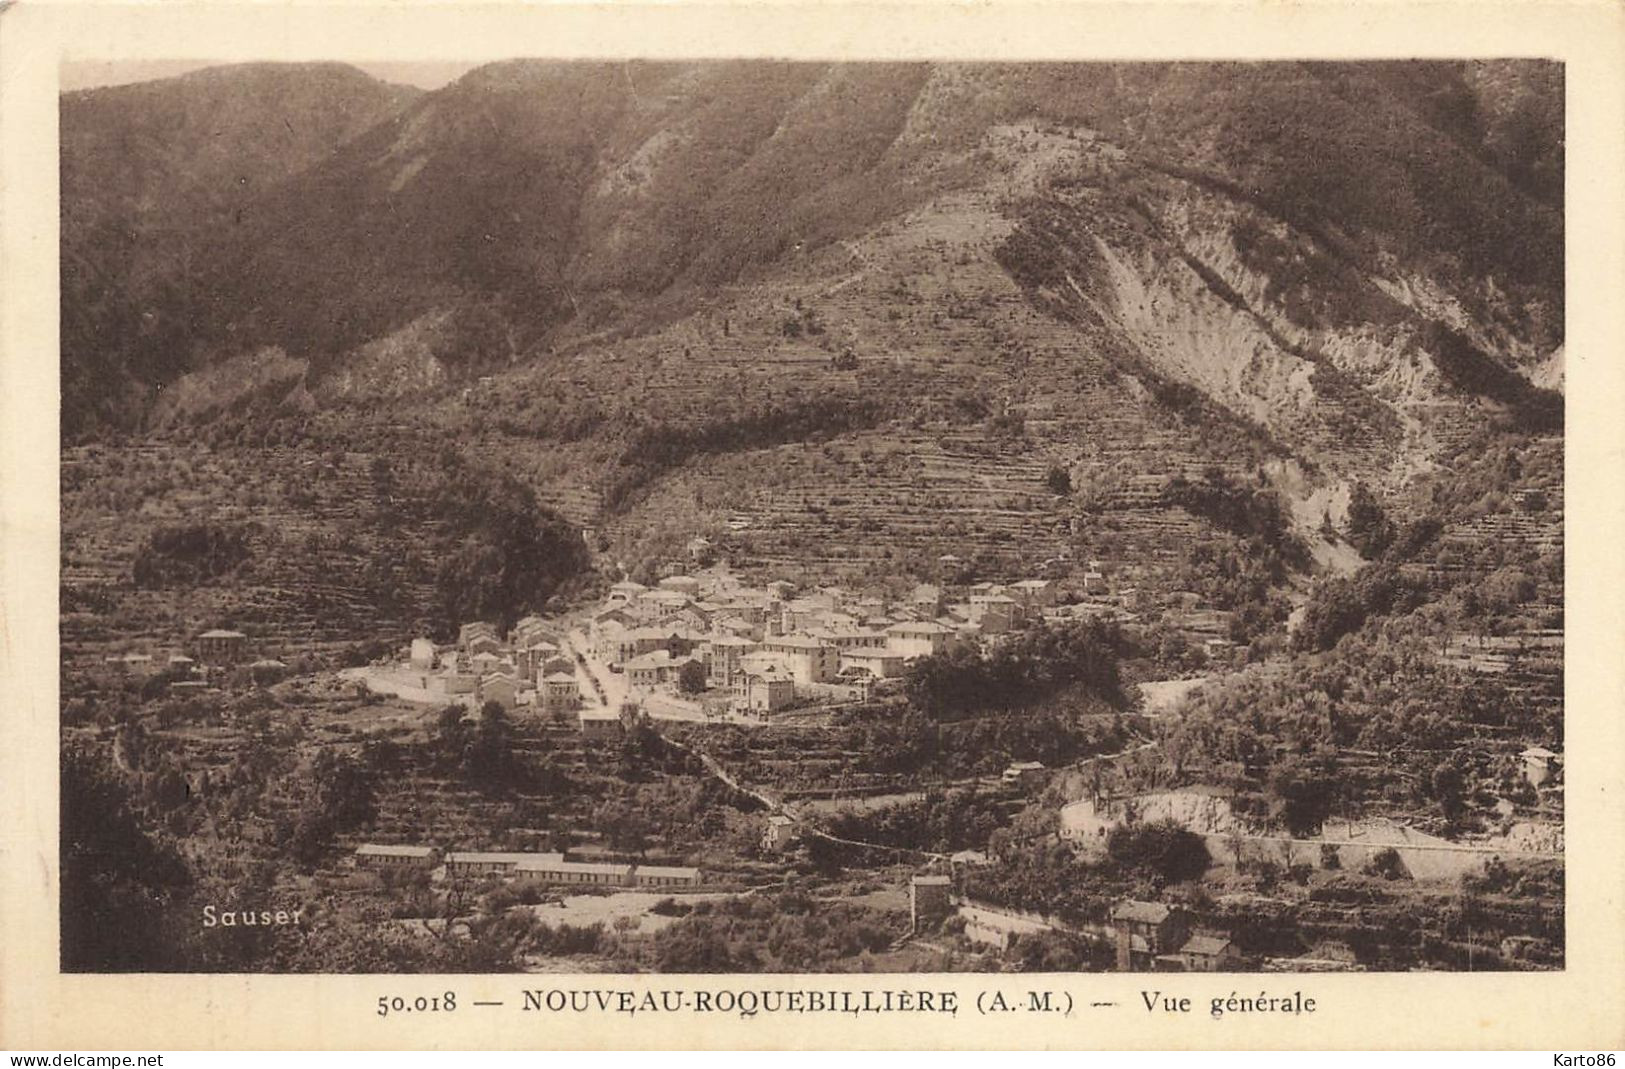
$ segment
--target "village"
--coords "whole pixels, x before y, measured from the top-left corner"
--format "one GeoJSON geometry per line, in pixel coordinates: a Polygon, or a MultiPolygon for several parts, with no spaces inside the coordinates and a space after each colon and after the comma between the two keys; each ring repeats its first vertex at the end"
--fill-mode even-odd
{"type": "MultiPolygon", "coordinates": [[[[479,841],[398,841],[362,837],[345,846],[339,868],[384,879],[384,886],[427,886],[448,910],[505,886],[527,888],[550,901],[633,911],[624,923],[655,919],[648,911],[662,894],[710,901],[769,885],[804,862],[809,844],[843,850],[893,879],[890,902],[907,917],[890,950],[947,955],[949,945],[1006,958],[1026,941],[1059,939],[1091,949],[1079,960],[1125,971],[1222,971],[1248,968],[1335,971],[1364,968],[1348,945],[1323,942],[1291,956],[1244,953],[1226,924],[1176,901],[1121,897],[1100,920],[1067,919],[978,897],[979,879],[1002,863],[986,841],[943,852],[845,838],[830,832],[827,817],[844,806],[865,804],[863,793],[820,803],[738,777],[703,749],[705,728],[819,730],[844,710],[895,705],[911,666],[954,649],[989,653],[1031,629],[1090,619],[1133,624],[1152,619],[1179,627],[1202,652],[1208,674],[1140,685],[1141,713],[1156,719],[1235,659],[1223,615],[1177,593],[1151,603],[1101,561],[1090,561],[1080,575],[957,584],[916,583],[900,598],[828,585],[804,589],[787,580],[748,582],[724,563],[701,563],[696,553],[649,586],[621,578],[589,605],[520,618],[505,633],[494,621],[468,621],[443,645],[424,635],[368,664],[315,672],[328,686],[430,717],[460,708],[467,724],[492,714],[579,737],[583,757],[620,744],[642,725],[650,725],[756,810],[752,862],[703,865],[698,857],[613,848],[590,836],[555,837],[544,849],[511,849],[479,841]]],[[[1474,880],[1495,865],[1561,858],[1561,826],[1526,805],[1498,837],[1458,843],[1388,819],[1327,821],[1311,835],[1293,838],[1255,825],[1222,792],[1197,787],[1143,788],[1116,774],[1117,755],[1104,755],[1054,769],[1034,760],[1013,760],[997,775],[959,781],[957,788],[985,792],[1008,816],[1040,808],[1053,813],[1054,836],[1083,861],[1104,858],[1113,831],[1167,825],[1189,832],[1219,870],[1395,871],[1423,883],[1474,880]]],[[[287,661],[262,655],[244,631],[216,628],[199,633],[183,653],[128,652],[104,657],[106,669],[165,681],[172,696],[305,685],[287,661]]],[[[1537,797],[1561,791],[1561,755],[1537,745],[1520,753],[1521,775],[1537,797]]],[[[1501,948],[1507,960],[1543,960],[1545,942],[1522,935],[1501,948]]],[[[1144,735],[1120,756],[1125,763],[1157,744],[1144,735]]]]}
{"type": "Polygon", "coordinates": [[[865,701],[894,688],[910,663],[959,643],[990,647],[1031,622],[1124,616],[1123,597],[1106,597],[1103,573],[1089,571],[1076,597],[1057,580],[1034,578],[1004,584],[981,582],[950,598],[937,584],[921,583],[899,602],[831,586],[801,593],[786,579],[749,586],[723,565],[694,574],[672,574],[651,587],[624,579],[612,585],[602,602],[587,612],[550,619],[532,615],[520,619],[505,637],[488,621],[462,624],[455,645],[440,649],[428,638],[416,638],[397,660],[345,672],[371,689],[426,703],[462,702],[474,709],[492,700],[508,711],[527,709],[541,715],[574,717],[585,735],[615,730],[624,714],[642,714],[658,720],[763,724],[783,715],[812,712],[865,701]]]}
{"type": "MultiPolygon", "coordinates": [[[[1527,141],[1526,114],[1477,68],[1177,68],[708,65],[650,71],[517,61],[409,101],[375,85],[353,128],[270,162],[251,137],[199,157],[188,134],[217,77],[64,98],[64,372],[58,627],[64,967],[165,972],[751,972],[1562,969],[1565,955],[1565,526],[1560,188],[1500,158],[1527,141]],[[202,906],[242,900],[244,914],[301,917],[259,941],[192,929],[202,906]],[[187,120],[141,139],[174,167],[114,168],[150,92],[187,120]],[[152,254],[107,256],[107,235],[166,236],[152,254]],[[257,224],[221,227],[213,194],[230,191],[257,224]],[[538,107],[561,84],[583,109],[538,107]],[[178,300],[211,276],[215,301],[178,300]]],[[[1531,82],[1560,114],[1559,70],[1531,82]]]]}

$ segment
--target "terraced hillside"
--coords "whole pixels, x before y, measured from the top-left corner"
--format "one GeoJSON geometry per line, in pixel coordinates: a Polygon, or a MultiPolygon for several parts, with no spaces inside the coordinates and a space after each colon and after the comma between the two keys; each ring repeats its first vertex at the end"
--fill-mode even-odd
{"type": "MultiPolygon", "coordinates": [[[[627,569],[668,555],[695,533],[722,536],[741,563],[813,573],[921,576],[950,554],[993,576],[1089,558],[1177,577],[1189,546],[1225,534],[1168,497],[1168,486],[1211,474],[1277,494],[1314,570],[1351,571],[1360,558],[1336,533],[1356,482],[1405,516],[1414,482],[1491,437],[1561,433],[1561,334],[1561,127],[1537,120],[1561,100],[1561,72],[1545,64],[1301,65],[1082,65],[562,64],[510,62],[481,69],[418,98],[323,70],[361,100],[313,147],[244,195],[241,226],[188,229],[182,205],[126,198],[95,205],[107,227],[142,205],[142,226],[178,234],[188,253],[181,267],[105,262],[106,309],[139,299],[150,314],[138,331],[64,313],[72,438],[211,445],[223,470],[280,472],[289,460],[265,442],[307,441],[324,453],[410,456],[432,467],[449,447],[465,463],[514,476],[627,569]],[[119,418],[76,400],[95,361],[120,364],[119,418]]],[[[308,605],[266,587],[264,611],[298,633],[366,614],[364,576],[393,565],[316,550],[286,575],[308,605]]],[[[297,478],[267,483],[262,505],[173,494],[164,508],[207,509],[307,542],[369,501],[350,474],[330,483],[334,508],[301,506],[297,478]]],[[[122,527],[105,514],[68,524],[69,586],[119,573],[151,512],[122,527]]],[[[73,166],[88,177],[129,125],[119,89],[63,104],[73,166]]],[[[182,109],[172,149],[192,143],[203,119],[182,109]]],[[[184,80],[141,89],[154,101],[196,93],[184,80]]]]}

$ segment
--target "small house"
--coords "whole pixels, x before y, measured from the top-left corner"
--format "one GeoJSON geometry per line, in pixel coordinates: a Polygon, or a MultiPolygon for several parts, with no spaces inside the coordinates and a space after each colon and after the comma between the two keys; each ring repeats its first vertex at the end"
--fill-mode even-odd
{"type": "Polygon", "coordinates": [[[541,681],[540,694],[544,711],[549,712],[558,712],[572,710],[580,700],[580,692],[578,683],[574,673],[556,672],[543,677],[541,681]]]}
{"type": "Polygon", "coordinates": [[[1239,963],[1241,956],[1229,937],[1218,934],[1199,932],[1190,936],[1178,950],[1158,955],[1154,962],[1158,971],[1211,972],[1229,971],[1239,963]]]}
{"type": "Polygon", "coordinates": [[[1056,584],[1050,579],[1028,579],[1013,583],[1009,588],[1009,593],[1029,611],[1037,611],[1054,605],[1056,600],[1055,595],[1056,584]]]}
{"type": "Polygon", "coordinates": [[[283,661],[272,659],[260,659],[249,665],[250,677],[257,686],[268,686],[279,681],[287,675],[287,666],[283,661]]]}
{"type": "Polygon", "coordinates": [[[209,664],[232,664],[241,661],[246,654],[247,636],[243,633],[235,630],[217,629],[204,632],[198,636],[196,646],[199,660],[209,664]]]}
{"type": "Polygon", "coordinates": [[[1523,764],[1525,779],[1536,789],[1553,782],[1561,767],[1561,756],[1543,747],[1536,746],[1526,749],[1520,754],[1523,764]]]}
{"type": "Polygon", "coordinates": [[[939,923],[948,916],[952,908],[952,886],[950,876],[936,874],[913,875],[910,884],[911,923],[916,931],[939,923]]]}
{"type": "Polygon", "coordinates": [[[586,739],[602,739],[618,737],[622,731],[622,720],[618,711],[604,706],[592,706],[579,709],[577,714],[580,733],[586,739]]]}
{"type": "Polygon", "coordinates": [[[795,699],[795,683],[788,673],[778,666],[770,664],[749,668],[737,675],[731,685],[732,694],[737,705],[743,710],[763,716],[793,704],[795,699]]]}
{"type": "Polygon", "coordinates": [[[940,652],[954,633],[952,629],[930,621],[897,623],[887,629],[888,647],[906,659],[934,655],[940,652]]]}
{"type": "Polygon", "coordinates": [[[478,690],[479,679],[476,675],[455,670],[449,670],[429,678],[429,688],[431,692],[450,696],[474,694],[478,690]]]}
{"type": "Polygon", "coordinates": [[[800,835],[798,828],[792,819],[783,813],[775,813],[769,815],[765,823],[762,836],[761,846],[764,851],[776,853],[787,849],[799,839],[800,835]]]}
{"type": "Polygon", "coordinates": [[[1161,903],[1132,900],[1126,900],[1113,907],[1109,918],[1116,940],[1117,971],[1152,971],[1158,955],[1170,953],[1174,948],[1185,945],[1190,923],[1184,913],[1161,903]]]}
{"type": "Polygon", "coordinates": [[[843,677],[849,671],[864,673],[875,680],[900,678],[904,674],[905,662],[902,655],[889,649],[853,648],[842,652],[840,660],[843,677]]]}
{"type": "Polygon", "coordinates": [[[493,643],[497,643],[497,629],[495,625],[486,621],[475,621],[461,625],[458,638],[458,647],[469,652],[478,652],[471,645],[477,639],[490,639],[493,643]]]}
{"type": "Polygon", "coordinates": [[[908,598],[908,604],[911,609],[924,618],[930,619],[941,615],[944,607],[944,599],[942,589],[935,584],[921,583],[914,587],[908,598]]]}
{"type": "Polygon", "coordinates": [[[694,659],[685,656],[675,657],[668,649],[658,649],[633,658],[625,663],[626,676],[630,687],[636,691],[649,691],[669,682],[675,682],[681,669],[694,659]]]}
{"type": "Polygon", "coordinates": [[[481,678],[479,688],[479,703],[495,702],[507,712],[512,712],[518,702],[518,684],[514,677],[503,673],[492,673],[481,678]]]}
{"type": "Polygon", "coordinates": [[[1046,768],[1040,761],[1015,762],[1005,768],[1001,776],[1001,781],[1005,786],[1028,790],[1042,782],[1046,768]]]}

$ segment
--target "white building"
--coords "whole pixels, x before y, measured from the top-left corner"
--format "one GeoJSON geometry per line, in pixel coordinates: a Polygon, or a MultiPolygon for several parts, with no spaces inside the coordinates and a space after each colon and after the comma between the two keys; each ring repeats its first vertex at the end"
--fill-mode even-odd
{"type": "Polygon", "coordinates": [[[764,638],[760,648],[762,653],[770,655],[782,663],[796,683],[804,685],[834,681],[838,676],[840,667],[840,651],[833,643],[808,635],[771,635],[764,638]]]}
{"type": "Polygon", "coordinates": [[[949,638],[954,634],[953,630],[933,622],[907,622],[894,625],[886,630],[889,648],[907,659],[938,654],[945,647],[949,638]]]}

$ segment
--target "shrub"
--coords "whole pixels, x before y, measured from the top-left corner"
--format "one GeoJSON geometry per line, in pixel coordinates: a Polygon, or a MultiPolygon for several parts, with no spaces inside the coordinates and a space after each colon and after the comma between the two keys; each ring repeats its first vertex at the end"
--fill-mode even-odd
{"type": "Polygon", "coordinates": [[[1164,882],[1173,883],[1197,879],[1208,869],[1211,860],[1202,838],[1171,821],[1162,821],[1143,825],[1120,825],[1110,832],[1107,839],[1107,853],[1113,860],[1126,867],[1157,876],[1164,882]]]}
{"type": "Polygon", "coordinates": [[[1373,855],[1365,867],[1366,873],[1387,880],[1396,880],[1408,877],[1409,874],[1399,853],[1393,848],[1385,848],[1373,855]]]}

